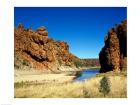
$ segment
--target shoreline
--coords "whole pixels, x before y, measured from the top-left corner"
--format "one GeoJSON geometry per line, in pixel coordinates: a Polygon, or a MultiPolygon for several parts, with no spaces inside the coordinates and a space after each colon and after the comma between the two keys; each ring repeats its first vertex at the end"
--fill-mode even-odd
{"type": "Polygon", "coordinates": [[[78,70],[90,69],[100,69],[100,66],[95,66],[97,67],[82,67],[78,70]]]}
{"type": "MultiPolygon", "coordinates": [[[[25,82],[33,82],[38,83],[36,82],[41,83],[39,82],[43,83],[41,82],[48,83],[53,82],[57,83],[56,82],[60,83],[71,82],[81,74],[79,72],[83,70],[84,69],[89,69],[89,67],[78,68],[77,67],[75,71],[75,68],[68,68],[66,69],[68,70],[64,71],[65,68],[63,66],[63,70],[59,71],[58,71],[55,73],[50,73],[47,71],[42,71],[38,70],[40,71],[34,70],[31,71],[27,70],[28,71],[23,70],[19,71],[20,70],[14,70],[14,83],[25,82]]],[[[91,67],[94,68],[98,68],[96,67],[91,67]]]]}

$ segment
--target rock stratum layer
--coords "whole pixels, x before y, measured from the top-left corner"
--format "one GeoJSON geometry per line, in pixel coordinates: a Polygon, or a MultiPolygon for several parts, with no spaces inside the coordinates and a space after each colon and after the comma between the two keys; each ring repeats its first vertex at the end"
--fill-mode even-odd
{"type": "Polygon", "coordinates": [[[99,54],[99,58],[101,67],[100,72],[106,72],[110,71],[119,72],[123,70],[126,70],[127,64],[127,22],[126,20],[121,23],[117,25],[113,28],[111,28],[105,38],[105,45],[102,49],[99,54]]]}
{"type": "MultiPolygon", "coordinates": [[[[29,28],[25,29],[24,30],[22,24],[18,24],[20,25],[18,27],[14,29],[14,65],[15,69],[27,70],[30,69],[39,70],[43,70],[58,71],[62,69],[71,68],[75,69],[80,66],[83,66],[81,65],[80,65],[82,60],[80,60],[80,59],[69,52],[69,47],[67,43],[63,41],[54,41],[54,40],[49,38],[48,35],[48,31],[43,26],[38,28],[37,30],[33,30],[29,28]]],[[[94,63],[90,65],[93,66],[94,66],[95,63],[94,63]]],[[[98,64],[99,64],[98,60],[96,63],[98,62],[98,64]]],[[[89,61],[85,62],[88,63],[89,61]]]]}

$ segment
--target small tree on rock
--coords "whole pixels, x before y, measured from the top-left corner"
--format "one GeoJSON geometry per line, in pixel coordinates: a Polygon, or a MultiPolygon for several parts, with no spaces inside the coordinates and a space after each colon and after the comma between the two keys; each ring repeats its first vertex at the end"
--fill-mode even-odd
{"type": "Polygon", "coordinates": [[[110,91],[110,81],[108,77],[104,76],[100,81],[100,83],[99,92],[103,93],[104,97],[106,97],[106,96],[110,91]]]}

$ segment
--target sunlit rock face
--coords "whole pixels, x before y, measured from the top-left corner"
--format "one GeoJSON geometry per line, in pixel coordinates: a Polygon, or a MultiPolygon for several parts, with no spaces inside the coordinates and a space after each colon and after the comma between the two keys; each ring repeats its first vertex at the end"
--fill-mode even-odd
{"type": "Polygon", "coordinates": [[[126,70],[127,64],[127,22],[126,20],[121,23],[117,25],[113,28],[111,28],[105,38],[105,45],[102,49],[99,54],[99,58],[101,67],[100,72],[106,72],[110,71],[119,72],[123,70],[126,70]]]}
{"type": "Polygon", "coordinates": [[[17,67],[21,68],[21,66],[30,66],[30,68],[33,68],[39,70],[55,70],[59,69],[60,66],[63,65],[75,66],[73,62],[73,59],[76,57],[69,52],[69,47],[66,42],[62,41],[55,41],[52,39],[48,38],[48,31],[42,26],[37,29],[38,30],[33,30],[29,28],[25,29],[23,29],[23,25],[21,24],[19,24],[18,28],[15,28],[14,31],[14,41],[15,59],[15,67],[17,67]]]}
{"type": "Polygon", "coordinates": [[[71,69],[75,70],[83,67],[87,67],[100,66],[99,61],[98,59],[81,59],[75,56],[69,52],[69,47],[67,43],[63,41],[56,41],[48,37],[48,32],[44,26],[42,26],[36,29],[37,30],[33,30],[30,28],[24,29],[22,24],[19,24],[18,28],[15,28],[14,31],[14,65],[15,69],[22,70],[32,70],[30,69],[37,70],[46,70],[54,72],[57,71],[65,71],[66,69],[70,70],[71,69]],[[61,70],[62,69],[64,70],[61,70]]]}

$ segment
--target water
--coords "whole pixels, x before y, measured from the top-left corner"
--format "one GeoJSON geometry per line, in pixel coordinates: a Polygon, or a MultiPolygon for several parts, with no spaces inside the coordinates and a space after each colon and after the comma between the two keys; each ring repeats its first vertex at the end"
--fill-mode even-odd
{"type": "Polygon", "coordinates": [[[74,80],[77,81],[86,81],[84,80],[88,79],[92,77],[95,77],[97,73],[98,74],[99,73],[99,69],[91,69],[93,70],[89,69],[87,70],[83,70],[81,71],[81,75],[74,80]]]}

